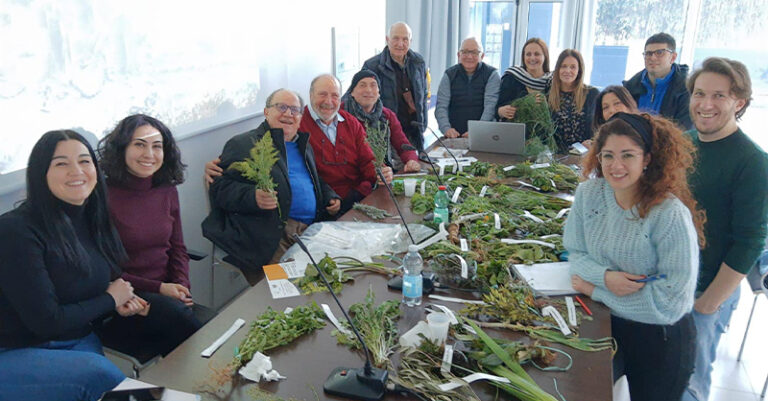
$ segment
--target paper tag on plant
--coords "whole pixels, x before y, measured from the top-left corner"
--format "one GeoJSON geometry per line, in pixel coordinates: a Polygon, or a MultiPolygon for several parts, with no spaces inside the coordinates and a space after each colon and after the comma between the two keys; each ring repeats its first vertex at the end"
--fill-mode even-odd
{"type": "Polygon", "coordinates": [[[462,252],[468,252],[469,250],[468,243],[466,239],[464,238],[460,238],[460,248],[462,252]]]}
{"type": "Polygon", "coordinates": [[[516,166],[514,165],[509,165],[511,166],[507,166],[503,168],[503,171],[509,171],[516,168],[516,166]]]}
{"type": "Polygon", "coordinates": [[[482,198],[483,197],[486,195],[488,188],[488,186],[486,185],[484,185],[481,190],[479,196],[480,197],[482,198]]]}
{"type": "Polygon", "coordinates": [[[426,187],[426,180],[423,180],[421,183],[420,189],[421,195],[425,195],[426,187]]]}
{"type": "Polygon", "coordinates": [[[458,202],[459,198],[459,196],[463,188],[460,186],[458,187],[457,187],[453,194],[452,199],[451,197],[451,202],[454,203],[458,202]]]}
{"type": "Polygon", "coordinates": [[[441,368],[441,372],[444,374],[450,374],[452,364],[453,352],[453,346],[446,344],[442,361],[441,368]]]}
{"type": "Polygon", "coordinates": [[[460,261],[461,269],[461,277],[465,279],[469,278],[468,277],[468,265],[466,261],[461,255],[457,255],[460,261]]]}
{"type": "MultiPolygon", "coordinates": [[[[455,316],[454,312],[450,309],[443,305],[433,303],[432,306],[436,307],[439,309],[448,316],[451,325],[455,325],[458,324],[458,320],[455,316]]],[[[472,328],[470,327],[472,326],[465,325],[464,326],[472,328]]],[[[475,333],[473,332],[473,334],[477,334],[475,333]]]]}
{"type": "Polygon", "coordinates": [[[535,163],[537,164],[532,164],[531,167],[532,169],[536,169],[550,167],[550,163],[535,163]]]}
{"type": "Polygon", "coordinates": [[[498,213],[494,213],[494,227],[496,230],[500,230],[501,228],[501,224],[500,217],[498,213]]]}
{"type": "Polygon", "coordinates": [[[569,208],[564,208],[560,210],[556,216],[555,219],[559,219],[562,217],[572,209],[569,208]]]}
{"type": "Polygon", "coordinates": [[[575,307],[573,299],[570,295],[565,297],[568,314],[568,316],[569,322],[571,326],[576,327],[578,323],[577,321],[575,307]]]}
{"type": "Polygon", "coordinates": [[[567,336],[573,334],[569,328],[563,318],[557,310],[553,306],[549,305],[542,308],[542,314],[545,316],[551,316],[556,322],[559,328],[563,335],[567,336]]]}

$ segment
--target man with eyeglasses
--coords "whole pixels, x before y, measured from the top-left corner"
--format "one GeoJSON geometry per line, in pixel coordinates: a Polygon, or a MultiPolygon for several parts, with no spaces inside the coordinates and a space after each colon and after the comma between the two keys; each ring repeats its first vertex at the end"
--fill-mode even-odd
{"type": "Polygon", "coordinates": [[[622,83],[637,102],[639,110],[654,114],[658,114],[675,122],[684,129],[690,129],[692,124],[688,109],[689,95],[685,85],[688,70],[688,66],[675,63],[677,56],[675,39],[667,33],[657,33],[647,39],[643,54],[646,68],[622,83]]]}
{"type": "Polygon", "coordinates": [[[412,34],[411,28],[403,22],[397,22],[390,27],[386,40],[387,45],[381,53],[369,59],[364,63],[363,68],[373,71],[379,76],[381,83],[380,92],[383,105],[394,111],[410,143],[420,151],[424,148],[423,133],[427,126],[428,120],[427,112],[428,92],[428,82],[426,65],[422,56],[410,49],[412,34]]]}
{"type": "MultiPolygon", "coordinates": [[[[367,142],[365,130],[361,123],[352,115],[340,109],[341,101],[341,86],[337,78],[329,74],[323,74],[313,79],[310,86],[310,102],[305,108],[301,121],[300,130],[310,133],[310,142],[314,150],[318,173],[342,199],[340,212],[344,213],[372,192],[377,182],[377,176],[374,164],[374,154],[367,142]]],[[[382,166],[381,170],[388,182],[392,180],[392,171],[390,167],[382,166]]]]}
{"type": "Polygon", "coordinates": [[[341,204],[340,197],[322,180],[315,163],[315,157],[308,133],[299,131],[303,102],[296,93],[285,89],[279,89],[268,96],[264,110],[265,121],[255,129],[236,136],[227,141],[219,159],[206,164],[206,180],[210,181],[211,212],[202,224],[204,236],[228,253],[235,260],[252,286],[261,278],[261,266],[270,263],[276,263],[293,242],[292,235],[301,233],[313,222],[338,214],[341,204]],[[274,147],[278,152],[278,160],[272,168],[270,175],[276,187],[272,193],[256,188],[254,182],[244,177],[240,171],[228,168],[234,163],[251,157],[250,152],[256,142],[262,139],[264,135],[271,135],[274,147]]]}
{"type": "Polygon", "coordinates": [[[447,138],[466,137],[468,132],[468,120],[493,121],[495,113],[495,106],[497,101],[501,81],[496,69],[482,62],[484,55],[482,46],[473,36],[464,40],[457,55],[459,63],[447,69],[441,79],[437,94],[437,102],[435,110],[435,116],[438,122],[440,130],[447,138]]]}

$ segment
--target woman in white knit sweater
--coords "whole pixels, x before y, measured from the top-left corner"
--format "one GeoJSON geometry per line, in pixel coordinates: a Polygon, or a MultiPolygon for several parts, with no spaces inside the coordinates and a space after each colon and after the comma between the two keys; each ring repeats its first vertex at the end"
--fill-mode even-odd
{"type": "Polygon", "coordinates": [[[619,348],[614,360],[614,379],[627,375],[632,400],[679,400],[692,372],[695,330],[690,314],[698,269],[698,254],[704,216],[697,208],[687,184],[687,171],[691,168],[694,150],[690,140],[669,121],[647,115],[617,113],[595,134],[594,143],[584,162],[583,176],[593,177],[580,185],[565,227],[564,245],[569,250],[573,288],[611,308],[612,331],[619,348]]]}

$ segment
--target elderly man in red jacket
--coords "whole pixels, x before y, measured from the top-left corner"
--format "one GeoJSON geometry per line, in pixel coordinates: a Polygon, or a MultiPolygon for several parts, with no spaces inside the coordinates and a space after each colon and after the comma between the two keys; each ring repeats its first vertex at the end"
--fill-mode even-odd
{"type": "MultiPolygon", "coordinates": [[[[341,213],[349,210],[353,205],[372,192],[377,180],[374,163],[374,154],[365,139],[366,134],[363,126],[354,116],[340,109],[341,101],[341,85],[335,77],[329,74],[323,74],[313,79],[310,88],[310,101],[303,113],[300,125],[301,131],[310,133],[310,143],[314,151],[318,172],[322,178],[342,199],[341,213]]],[[[384,166],[381,171],[389,183],[393,175],[391,168],[384,166]]]]}

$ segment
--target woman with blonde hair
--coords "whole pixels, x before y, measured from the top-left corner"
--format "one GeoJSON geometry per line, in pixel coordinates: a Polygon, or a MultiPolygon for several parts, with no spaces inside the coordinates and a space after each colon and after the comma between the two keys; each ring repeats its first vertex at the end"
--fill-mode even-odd
{"type": "Polygon", "coordinates": [[[522,65],[509,67],[505,72],[502,78],[497,105],[497,114],[500,119],[512,120],[518,110],[509,103],[532,93],[543,93],[548,85],[552,75],[550,71],[549,55],[546,43],[541,38],[530,38],[524,44],[521,57],[522,65]]]}

